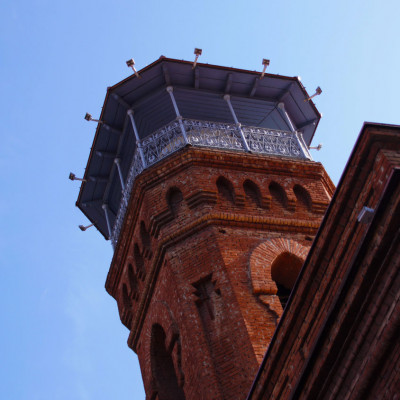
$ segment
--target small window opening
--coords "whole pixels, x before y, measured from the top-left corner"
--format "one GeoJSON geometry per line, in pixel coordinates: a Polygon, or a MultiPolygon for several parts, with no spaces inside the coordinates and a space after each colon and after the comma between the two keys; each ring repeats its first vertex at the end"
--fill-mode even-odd
{"type": "Polygon", "coordinates": [[[288,252],[285,252],[276,257],[271,266],[271,272],[272,278],[275,282],[277,286],[278,290],[277,294],[281,303],[283,309],[285,308],[298,275],[303,264],[303,260],[293,254],[288,252]]]}
{"type": "Polygon", "coordinates": [[[182,193],[178,188],[175,187],[170,189],[167,195],[167,200],[168,206],[170,209],[175,218],[178,214],[182,205],[183,198],[183,194],[182,193]]]}

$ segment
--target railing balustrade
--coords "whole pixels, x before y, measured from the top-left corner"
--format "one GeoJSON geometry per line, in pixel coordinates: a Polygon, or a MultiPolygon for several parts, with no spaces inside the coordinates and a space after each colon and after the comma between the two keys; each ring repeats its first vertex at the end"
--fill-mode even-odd
{"type": "MultiPolygon", "coordinates": [[[[295,133],[259,127],[251,127],[242,125],[241,129],[252,153],[283,156],[302,159],[312,159],[300,133],[295,133]]],[[[240,151],[245,151],[238,129],[237,124],[183,119],[184,128],[190,145],[240,151]]],[[[175,120],[143,139],[141,145],[145,158],[148,167],[154,164],[185,146],[185,141],[179,123],[175,120]]],[[[135,178],[144,170],[142,160],[136,148],[126,182],[116,219],[113,227],[111,237],[114,247],[117,243],[135,178]]]]}

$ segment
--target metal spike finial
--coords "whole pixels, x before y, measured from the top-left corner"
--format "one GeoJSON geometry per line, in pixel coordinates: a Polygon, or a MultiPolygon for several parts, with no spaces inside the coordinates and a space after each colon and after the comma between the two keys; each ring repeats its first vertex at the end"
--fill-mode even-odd
{"type": "Polygon", "coordinates": [[[91,121],[95,122],[100,123],[102,124],[103,122],[97,119],[92,118],[92,115],[90,113],[86,113],[84,117],[85,120],[90,121],[91,121]]]}
{"type": "Polygon", "coordinates": [[[141,77],[137,71],[134,65],[135,65],[135,62],[133,58],[131,59],[127,61],[126,60],[126,65],[131,68],[132,68],[133,71],[137,78],[141,78],[141,77]]]}
{"type": "Polygon", "coordinates": [[[265,58],[262,60],[263,70],[264,71],[262,71],[260,79],[263,79],[264,76],[267,68],[270,64],[270,60],[265,58]]]}
{"type": "Polygon", "coordinates": [[[318,146],[313,147],[309,147],[307,148],[312,149],[315,150],[320,151],[323,145],[322,144],[321,142],[319,145],[318,143],[318,146]]]}
{"type": "Polygon", "coordinates": [[[313,95],[303,101],[305,102],[309,101],[316,96],[321,94],[322,93],[322,89],[318,86],[316,89],[316,91],[313,95]]]}
{"type": "Polygon", "coordinates": [[[192,68],[193,69],[195,68],[199,57],[202,53],[202,49],[198,48],[195,48],[194,51],[195,57],[196,55],[192,68]]]}
{"type": "Polygon", "coordinates": [[[86,180],[81,178],[77,178],[75,174],[71,172],[70,171],[69,178],[72,181],[78,180],[79,181],[86,182],[86,180]]]}
{"type": "Polygon", "coordinates": [[[78,226],[81,231],[85,231],[89,228],[95,225],[93,224],[91,224],[87,226],[80,225],[78,226]]]}

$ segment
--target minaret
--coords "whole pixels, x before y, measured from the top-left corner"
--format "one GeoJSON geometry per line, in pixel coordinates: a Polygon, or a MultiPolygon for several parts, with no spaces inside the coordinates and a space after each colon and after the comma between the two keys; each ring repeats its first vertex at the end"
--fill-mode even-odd
{"type": "Polygon", "coordinates": [[[77,204],[89,219],[113,246],[115,251],[106,283],[107,292],[116,299],[122,323],[130,330],[128,344],[139,356],[147,399],[161,399],[245,399],[291,291],[335,187],[320,163],[312,161],[308,149],[321,116],[298,78],[281,76],[198,63],[162,58],[108,89],[77,204]]]}

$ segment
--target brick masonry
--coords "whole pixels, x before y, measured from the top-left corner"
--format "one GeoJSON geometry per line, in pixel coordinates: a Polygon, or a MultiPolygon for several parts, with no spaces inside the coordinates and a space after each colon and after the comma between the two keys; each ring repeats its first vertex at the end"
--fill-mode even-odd
{"type": "Polygon", "coordinates": [[[288,305],[272,340],[250,393],[247,399],[398,399],[400,384],[399,340],[400,336],[400,258],[399,236],[400,218],[400,127],[366,123],[350,159],[294,288],[288,305]],[[374,211],[371,220],[358,220],[364,205],[374,211]]]}
{"type": "Polygon", "coordinates": [[[282,314],[282,307],[277,294],[277,287],[271,275],[271,265],[280,254],[289,253],[304,261],[335,188],[320,163],[285,158],[186,147],[145,171],[137,178],[106,283],[106,289],[117,301],[121,320],[130,330],[128,344],[139,356],[147,399],[230,399],[245,398],[282,314]]]}

